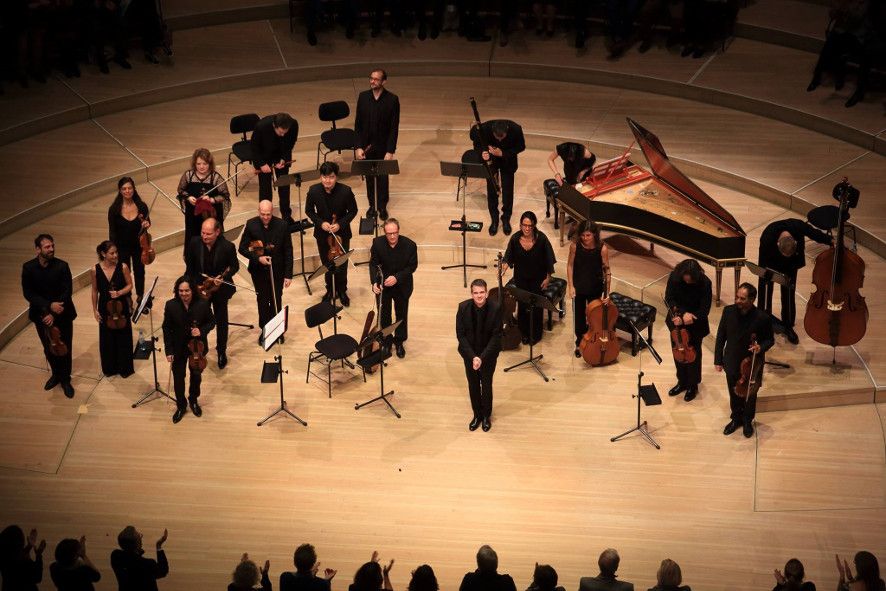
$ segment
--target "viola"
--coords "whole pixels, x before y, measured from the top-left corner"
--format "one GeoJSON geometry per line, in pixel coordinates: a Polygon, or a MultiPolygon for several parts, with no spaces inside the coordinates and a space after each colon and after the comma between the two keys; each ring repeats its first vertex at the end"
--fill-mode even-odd
{"type": "MultiPolygon", "coordinates": [[[[341,242],[338,236],[334,233],[330,232],[327,238],[327,243],[329,247],[329,250],[327,254],[327,260],[331,261],[345,253],[341,242]]],[[[332,219],[331,224],[335,224],[337,219],[336,214],[332,214],[332,219]]]]}
{"type": "MultiPolygon", "coordinates": [[[[747,399],[751,396],[756,394],[760,386],[760,379],[762,372],[763,364],[757,361],[757,354],[756,349],[751,355],[744,358],[741,363],[740,368],[740,376],[735,385],[734,391],[737,396],[747,399]]],[[[756,334],[751,334],[751,347],[757,344],[756,339],[756,334]]]]}
{"type": "Polygon", "coordinates": [[[833,246],[816,257],[812,278],[815,289],[808,300],[804,321],[804,327],[808,335],[817,342],[834,347],[854,345],[865,335],[868,312],[864,297],[859,294],[859,289],[863,286],[865,266],[863,259],[856,253],[845,248],[843,242],[846,211],[857,203],[859,192],[849,184],[845,176],[833,189],[833,196],[841,201],[838,216],[838,232],[833,246]]]}
{"type": "MultiPolygon", "coordinates": [[[[193,372],[201,373],[207,366],[207,361],[205,355],[205,351],[206,345],[201,337],[192,337],[188,343],[188,348],[189,352],[188,363],[189,369],[193,372]]],[[[197,328],[197,323],[192,321],[192,328],[197,328]]]]}
{"type": "Polygon", "coordinates": [[[489,291],[488,298],[498,298],[502,321],[501,350],[514,350],[519,348],[522,341],[522,337],[515,317],[517,306],[517,301],[511,293],[503,288],[503,283],[501,270],[503,256],[500,251],[497,256],[498,280],[498,287],[493,288],[489,291]]]}
{"type": "Polygon", "coordinates": [[[580,351],[585,362],[593,367],[613,363],[617,359],[620,348],[615,328],[618,318],[618,308],[607,298],[605,292],[602,297],[589,302],[586,307],[585,311],[588,330],[579,345],[580,351]]]}
{"type": "Polygon", "coordinates": [[[206,277],[203,282],[198,285],[198,292],[201,297],[205,299],[210,298],[213,294],[219,290],[223,282],[216,283],[215,279],[221,279],[230,271],[230,267],[226,267],[223,272],[216,277],[206,277]]]}
{"type": "Polygon", "coordinates": [[[62,339],[60,330],[56,325],[48,326],[44,325],[44,332],[50,343],[50,350],[51,354],[57,357],[67,356],[68,352],[68,348],[62,339]]]}
{"type": "MultiPolygon", "coordinates": [[[[670,306],[671,314],[669,318],[670,335],[672,347],[673,359],[678,363],[693,363],[697,357],[697,352],[694,346],[690,342],[690,337],[689,330],[683,325],[677,325],[675,319],[680,317],[676,306],[670,306]]],[[[669,303],[665,302],[666,306],[669,303]]]]}
{"type": "MultiPolygon", "coordinates": [[[[156,253],[152,245],[152,237],[147,228],[146,227],[142,227],[139,233],[139,242],[141,250],[141,261],[143,265],[149,265],[155,261],[156,253]]],[[[142,223],[144,219],[143,214],[139,214],[138,218],[142,223]]]]}
{"type": "MultiPolygon", "coordinates": [[[[113,330],[117,330],[126,328],[128,320],[127,316],[124,312],[124,306],[122,300],[115,298],[111,298],[106,304],[106,311],[105,324],[108,329],[113,330]]],[[[116,291],[112,282],[110,291],[116,291]]]]}

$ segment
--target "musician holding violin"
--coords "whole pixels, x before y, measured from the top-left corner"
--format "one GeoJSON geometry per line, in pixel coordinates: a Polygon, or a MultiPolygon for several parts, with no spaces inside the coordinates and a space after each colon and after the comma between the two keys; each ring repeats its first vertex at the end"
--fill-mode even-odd
{"type": "Polygon", "coordinates": [[[217,219],[221,227],[221,232],[224,232],[223,221],[231,206],[230,194],[225,179],[216,171],[214,160],[210,151],[205,148],[198,148],[192,155],[190,167],[181,177],[177,190],[177,195],[185,220],[184,255],[187,259],[187,251],[192,238],[200,235],[203,221],[209,218],[217,219]]]}
{"type": "Polygon", "coordinates": [[[164,345],[173,379],[177,408],[172,417],[173,423],[178,423],[187,411],[188,405],[195,416],[202,417],[202,410],[198,402],[202,378],[202,370],[206,367],[205,352],[207,348],[207,334],[215,327],[215,319],[211,311],[208,301],[197,296],[188,277],[182,276],[175,281],[174,296],[165,303],[164,320],[162,325],[164,345]],[[185,372],[190,372],[187,400],[185,396],[185,372]]]}
{"type": "Polygon", "coordinates": [[[600,240],[600,227],[590,219],[580,223],[570,246],[567,265],[567,275],[569,295],[574,301],[575,357],[581,357],[579,346],[588,329],[585,311],[589,303],[606,295],[604,302],[608,304],[611,277],[608,246],[600,240]]]}
{"type": "Polygon", "coordinates": [[[128,265],[134,277],[134,287],[139,302],[144,292],[145,276],[145,265],[142,258],[143,252],[142,243],[143,233],[151,226],[149,208],[140,197],[135,187],[132,177],[122,177],[118,182],[118,192],[108,211],[109,240],[117,246],[119,261],[128,265]]]}
{"type": "Polygon", "coordinates": [[[672,347],[676,372],[677,384],[668,391],[669,396],[676,396],[684,392],[684,401],[691,402],[698,394],[698,385],[702,379],[701,371],[702,363],[702,340],[711,332],[708,318],[713,297],[711,282],[696,259],[686,259],[678,263],[668,279],[664,298],[668,311],[665,322],[672,335],[672,347]]]}
{"type": "Polygon", "coordinates": [[[48,391],[60,384],[66,397],[73,398],[75,391],[71,384],[73,321],[77,315],[72,299],[72,276],[69,266],[65,261],[55,258],[54,239],[50,234],[39,234],[34,241],[36,257],[23,264],[21,278],[23,295],[29,303],[28,316],[35,326],[52,374],[43,387],[48,391]]]}
{"type": "MultiPolygon", "coordinates": [[[[282,112],[264,117],[255,125],[250,141],[252,153],[252,165],[258,170],[259,190],[259,201],[272,200],[274,177],[288,174],[294,146],[298,138],[299,124],[289,113],[282,112]]],[[[290,185],[284,185],[277,188],[280,212],[283,220],[289,225],[293,223],[290,201],[290,185]]]]}
{"type": "Polygon", "coordinates": [[[762,369],[766,353],[774,345],[774,339],[771,320],[767,313],[754,306],[758,290],[750,283],[742,283],[736,291],[735,304],[725,307],[719,324],[714,351],[714,362],[718,372],[725,371],[730,402],[731,418],[723,430],[724,435],[730,435],[742,425],[744,436],[748,438],[754,434],[753,422],[756,406],[757,392],[762,382],[762,369]]]}
{"type": "Polygon", "coordinates": [[[399,221],[391,216],[384,224],[384,236],[376,237],[371,244],[369,272],[373,293],[381,296],[380,307],[380,321],[383,328],[393,323],[391,310],[392,304],[398,321],[402,321],[392,337],[397,357],[404,358],[406,353],[404,343],[408,336],[408,314],[409,300],[413,292],[413,277],[418,265],[417,245],[412,239],[400,235],[399,221]]]}
{"type": "Polygon", "coordinates": [[[131,294],[133,285],[131,273],[127,265],[119,261],[118,250],[112,241],[106,240],[95,247],[99,262],[91,269],[92,289],[92,305],[95,318],[99,325],[99,349],[102,372],[105,376],[119,375],[125,379],[134,372],[131,315],[131,294]]]}
{"type": "Polygon", "coordinates": [[[186,276],[190,278],[191,284],[196,287],[198,296],[207,300],[210,304],[216,321],[217,337],[216,351],[219,369],[224,369],[228,363],[226,352],[229,328],[228,321],[228,302],[236,291],[232,278],[240,269],[235,246],[223,236],[220,219],[208,217],[201,225],[200,235],[192,238],[186,250],[186,276]]]}
{"type": "MultiPolygon", "coordinates": [[[[313,185],[308,190],[305,207],[305,213],[314,224],[314,234],[320,256],[321,264],[326,264],[334,258],[348,251],[352,234],[350,225],[358,211],[354,194],[349,186],[336,182],[339,171],[338,163],[324,162],[319,169],[321,182],[313,185]]],[[[335,269],[335,295],[345,307],[349,306],[350,300],[347,294],[347,265],[341,265],[335,269]]],[[[330,301],[333,295],[332,282],[334,273],[328,270],[325,275],[326,291],[322,301],[330,301]]]]}

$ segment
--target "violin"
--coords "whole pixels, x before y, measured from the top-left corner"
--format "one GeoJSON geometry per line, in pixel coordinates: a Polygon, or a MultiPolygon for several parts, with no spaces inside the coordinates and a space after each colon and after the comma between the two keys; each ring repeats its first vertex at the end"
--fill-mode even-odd
{"type": "Polygon", "coordinates": [[[254,240],[249,243],[248,251],[258,257],[269,255],[274,249],[274,245],[270,244],[266,246],[261,240],[254,240]]]}
{"type": "MultiPolygon", "coordinates": [[[[149,265],[155,261],[156,253],[152,245],[152,237],[147,228],[146,227],[142,227],[139,233],[139,242],[141,250],[141,261],[143,265],[149,265]]],[[[139,214],[138,218],[142,223],[144,220],[144,214],[139,214]]]]}
{"type": "Polygon", "coordinates": [[[620,350],[619,343],[615,330],[619,312],[615,304],[608,300],[606,292],[603,297],[593,300],[587,304],[585,311],[588,330],[579,345],[580,351],[585,362],[593,367],[613,363],[617,358],[620,350]]]}
{"type": "Polygon", "coordinates": [[[833,188],[833,196],[841,201],[838,216],[838,232],[833,246],[816,257],[812,278],[815,289],[808,300],[804,321],[804,327],[808,335],[817,342],[834,347],[854,345],[865,335],[868,312],[864,297],[859,294],[859,289],[863,286],[865,263],[858,254],[845,248],[843,242],[846,211],[857,204],[859,193],[845,178],[833,188]]]}
{"type": "MultiPolygon", "coordinates": [[[[106,304],[106,311],[105,324],[108,329],[113,330],[117,330],[126,328],[128,320],[127,316],[124,312],[123,302],[117,298],[111,298],[106,304]]],[[[115,291],[114,284],[110,283],[110,291],[115,291]]]]}
{"type": "Polygon", "coordinates": [[[200,296],[205,299],[210,298],[213,294],[219,290],[223,282],[216,283],[215,279],[222,279],[230,270],[229,266],[225,268],[223,272],[216,277],[211,277],[207,276],[202,283],[199,284],[197,289],[200,296]]]}
{"type": "Polygon", "coordinates": [[[517,301],[511,293],[503,288],[503,283],[501,270],[503,256],[500,251],[497,256],[498,280],[498,287],[492,288],[489,292],[489,298],[497,298],[498,300],[502,321],[502,329],[501,344],[502,350],[514,350],[519,348],[522,341],[522,337],[515,317],[517,306],[517,301]]]}
{"type": "Polygon", "coordinates": [[[665,305],[669,307],[671,314],[669,318],[670,334],[673,357],[676,363],[693,363],[697,357],[697,352],[694,346],[690,342],[690,336],[689,331],[683,324],[677,325],[675,320],[680,317],[676,305],[670,306],[666,300],[665,305]]]}
{"type": "MultiPolygon", "coordinates": [[[[756,394],[760,386],[760,378],[762,373],[763,363],[757,363],[757,357],[758,353],[755,349],[752,355],[746,357],[742,360],[740,368],[740,376],[735,385],[734,391],[737,396],[747,399],[751,396],[756,394]]],[[[754,347],[757,343],[755,334],[751,334],[751,347],[754,347]]]]}
{"type": "MultiPolygon", "coordinates": [[[[341,242],[338,236],[334,233],[330,232],[327,238],[327,243],[329,247],[329,250],[327,254],[327,260],[331,261],[345,253],[341,242]]],[[[336,214],[332,214],[332,219],[331,224],[335,224],[337,220],[336,214]]]]}
{"type": "MultiPolygon", "coordinates": [[[[189,340],[188,345],[189,354],[188,359],[188,366],[191,371],[199,373],[203,371],[207,366],[207,361],[205,355],[205,350],[206,346],[202,338],[198,337],[193,337],[189,340]]],[[[195,320],[191,326],[197,329],[197,324],[195,320]]]]}
{"type": "Polygon", "coordinates": [[[48,326],[44,325],[44,332],[50,343],[50,351],[53,356],[60,357],[66,356],[68,353],[68,346],[62,341],[60,329],[56,326],[48,326]]]}

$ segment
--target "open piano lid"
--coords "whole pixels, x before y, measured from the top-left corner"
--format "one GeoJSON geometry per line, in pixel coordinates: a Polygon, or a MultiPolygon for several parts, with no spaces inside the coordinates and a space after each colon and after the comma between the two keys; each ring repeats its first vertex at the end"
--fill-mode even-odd
{"type": "Polygon", "coordinates": [[[744,231],[732,215],[681,172],[670,162],[657,136],[631,119],[626,118],[631,130],[643,152],[646,159],[654,175],[693,202],[700,208],[706,211],[725,225],[744,235],[744,231]]]}

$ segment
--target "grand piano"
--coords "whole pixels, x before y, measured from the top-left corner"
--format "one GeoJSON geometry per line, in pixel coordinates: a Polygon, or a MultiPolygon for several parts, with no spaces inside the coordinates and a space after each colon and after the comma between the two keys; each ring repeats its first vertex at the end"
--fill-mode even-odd
{"type": "Polygon", "coordinates": [[[732,215],[681,172],[670,161],[657,136],[627,117],[628,124],[650,167],[648,171],[630,161],[628,149],[621,157],[598,163],[583,181],[574,187],[566,184],[559,188],[554,181],[546,182],[545,193],[555,206],[562,245],[567,213],[578,221],[593,220],[605,230],[629,235],[679,252],[714,266],[716,274],[716,303],[720,302],[722,270],[727,267],[734,267],[735,285],[739,284],[740,272],[745,260],[745,232],[732,215]]]}

